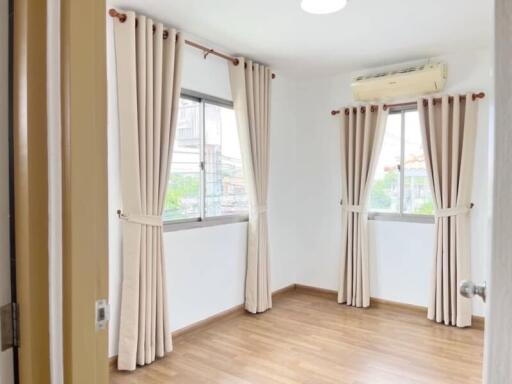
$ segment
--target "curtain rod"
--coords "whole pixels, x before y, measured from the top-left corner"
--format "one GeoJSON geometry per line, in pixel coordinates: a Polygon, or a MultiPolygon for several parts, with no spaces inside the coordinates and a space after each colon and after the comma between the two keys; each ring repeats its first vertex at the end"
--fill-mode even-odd
{"type": "MultiPolygon", "coordinates": [[[[404,107],[417,105],[416,101],[412,102],[408,102],[391,104],[383,104],[384,111],[389,108],[404,107]]],[[[486,97],[484,92],[480,92],[478,93],[472,93],[472,99],[474,100],[486,97]]],[[[334,116],[340,113],[343,110],[332,110],[330,115],[334,116]]],[[[442,98],[433,98],[434,105],[438,101],[442,101],[442,98]]],[[[376,105],[370,105],[372,113],[378,106],[376,105]]],[[[349,108],[344,108],[345,115],[349,115],[349,108]]],[[[426,106],[427,104],[427,100],[423,98],[423,105],[426,106]]],[[[364,113],[366,109],[363,105],[360,110],[364,113]]],[[[449,96],[449,102],[453,101],[453,96],[449,96]]],[[[466,96],[461,96],[462,99],[465,99],[466,96]]]]}
{"type": "MultiPolygon", "coordinates": [[[[209,48],[197,43],[189,40],[185,40],[185,44],[198,49],[203,50],[205,60],[209,54],[211,54],[232,62],[235,66],[239,64],[239,59],[225,54],[217,51],[211,48],[209,48]]],[[[113,8],[109,10],[109,15],[114,18],[117,18],[122,24],[127,20],[127,15],[119,12],[113,8]]],[[[164,39],[168,39],[168,32],[169,31],[165,30],[163,35],[164,39]]],[[[275,79],[276,76],[273,72],[270,78],[275,79]]],[[[247,63],[245,63],[245,67],[247,67],[247,63]]]]}

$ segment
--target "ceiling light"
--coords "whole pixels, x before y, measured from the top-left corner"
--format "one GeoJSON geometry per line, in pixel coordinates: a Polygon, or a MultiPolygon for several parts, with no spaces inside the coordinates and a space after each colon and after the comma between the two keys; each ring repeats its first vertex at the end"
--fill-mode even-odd
{"type": "Polygon", "coordinates": [[[313,14],[328,14],[337,12],[344,8],[347,4],[348,0],[301,0],[301,8],[306,12],[313,14]]]}

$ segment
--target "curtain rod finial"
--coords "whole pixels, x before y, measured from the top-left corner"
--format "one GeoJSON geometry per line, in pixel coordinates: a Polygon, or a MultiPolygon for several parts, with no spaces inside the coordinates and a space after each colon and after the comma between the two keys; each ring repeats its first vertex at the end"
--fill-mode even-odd
{"type": "Polygon", "coordinates": [[[338,110],[332,110],[331,113],[332,116],[334,116],[340,113],[340,111],[338,110]]]}
{"type": "Polygon", "coordinates": [[[485,93],[483,92],[478,92],[480,93],[473,94],[473,100],[476,100],[478,98],[483,98],[485,97],[485,93]]]}
{"type": "Polygon", "coordinates": [[[123,23],[125,22],[127,18],[126,14],[119,13],[116,9],[112,8],[110,9],[109,10],[109,14],[111,17],[115,17],[118,18],[121,23],[123,23]]]}

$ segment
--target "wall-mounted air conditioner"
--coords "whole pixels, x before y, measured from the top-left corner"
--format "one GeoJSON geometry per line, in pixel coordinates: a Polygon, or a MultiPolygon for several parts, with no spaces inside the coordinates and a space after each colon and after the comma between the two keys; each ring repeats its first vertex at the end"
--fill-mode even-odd
{"type": "Polygon", "coordinates": [[[434,63],[411,67],[396,71],[386,72],[368,76],[361,76],[356,78],[351,85],[355,100],[361,101],[380,100],[385,100],[403,97],[416,96],[431,93],[439,92],[444,88],[447,77],[447,66],[443,63],[434,63]]]}

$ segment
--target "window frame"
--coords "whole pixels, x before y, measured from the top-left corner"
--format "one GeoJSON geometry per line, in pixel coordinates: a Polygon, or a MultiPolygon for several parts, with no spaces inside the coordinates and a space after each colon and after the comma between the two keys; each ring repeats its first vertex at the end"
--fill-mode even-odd
{"type": "Polygon", "coordinates": [[[206,193],[205,153],[205,139],[206,135],[205,112],[206,104],[215,105],[226,108],[233,109],[234,105],[232,101],[227,100],[195,91],[186,89],[181,90],[180,98],[191,100],[200,103],[200,118],[201,123],[200,136],[200,161],[199,165],[200,169],[200,216],[196,218],[192,218],[169,220],[164,220],[163,226],[165,232],[170,232],[188,229],[207,227],[242,222],[247,222],[249,219],[249,212],[245,213],[231,214],[209,217],[206,216],[206,209],[205,205],[206,193]]]}
{"type": "Polygon", "coordinates": [[[389,112],[389,115],[396,114],[401,114],[401,133],[400,156],[400,200],[399,205],[400,212],[378,212],[368,211],[368,220],[383,221],[410,222],[417,223],[426,223],[430,224],[435,222],[434,215],[428,215],[404,213],[404,198],[405,176],[404,172],[405,158],[405,112],[417,111],[417,107],[413,105],[414,106],[408,106],[392,107],[389,112]]]}

